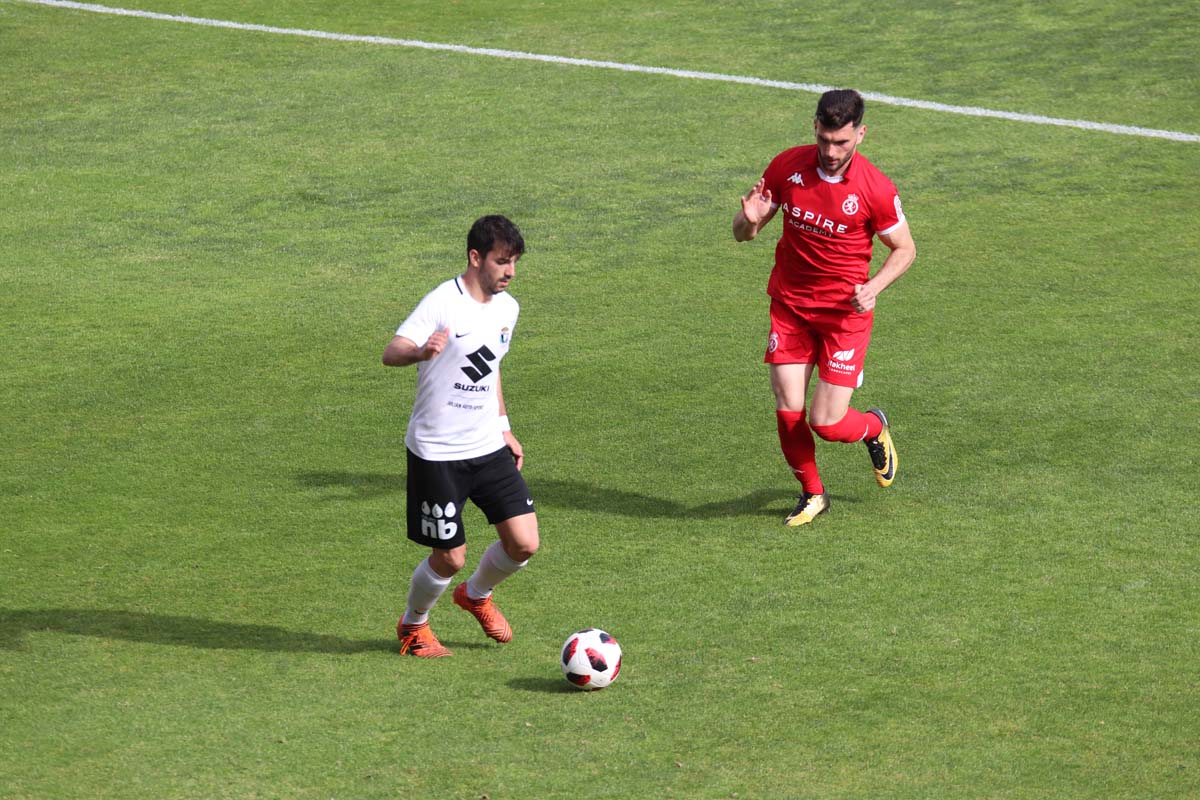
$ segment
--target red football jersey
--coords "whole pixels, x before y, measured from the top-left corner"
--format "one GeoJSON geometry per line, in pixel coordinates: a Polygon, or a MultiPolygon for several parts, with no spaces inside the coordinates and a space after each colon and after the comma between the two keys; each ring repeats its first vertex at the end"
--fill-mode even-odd
{"type": "Polygon", "coordinates": [[[827,179],[818,170],[817,145],[793,147],[776,156],[764,172],[765,188],[770,190],[783,230],[775,250],[775,263],[768,285],[768,295],[797,308],[849,308],[855,285],[865,283],[869,276],[873,237],[877,233],[889,233],[905,221],[895,184],[858,152],[841,178],[827,179]]]}

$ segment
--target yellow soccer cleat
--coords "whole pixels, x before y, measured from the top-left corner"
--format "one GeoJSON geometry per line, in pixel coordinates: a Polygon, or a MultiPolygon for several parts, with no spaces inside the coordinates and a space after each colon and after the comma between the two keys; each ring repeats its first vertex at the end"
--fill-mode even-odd
{"type": "Polygon", "coordinates": [[[887,418],[882,410],[875,408],[866,412],[876,416],[881,421],[883,428],[877,437],[865,440],[874,470],[876,480],[879,486],[885,488],[891,485],[894,481],[898,465],[898,456],[890,434],[890,428],[887,418]]]}
{"type": "Polygon", "coordinates": [[[828,511],[830,504],[828,493],[815,494],[803,493],[799,497],[796,507],[785,519],[785,525],[794,527],[811,523],[817,516],[828,511]]]}

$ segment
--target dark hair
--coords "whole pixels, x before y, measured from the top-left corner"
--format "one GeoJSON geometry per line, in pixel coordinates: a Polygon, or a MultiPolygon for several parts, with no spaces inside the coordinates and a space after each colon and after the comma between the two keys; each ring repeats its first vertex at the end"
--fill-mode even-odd
{"type": "Polygon", "coordinates": [[[827,130],[837,130],[852,122],[856,129],[862,124],[865,108],[864,100],[858,92],[852,89],[836,89],[825,92],[821,97],[818,103],[815,118],[819,126],[827,130]]]}
{"type": "Polygon", "coordinates": [[[484,257],[498,244],[506,246],[512,255],[520,255],[524,253],[525,245],[522,235],[516,225],[503,215],[487,215],[476,220],[469,231],[467,239],[467,251],[476,250],[484,257]]]}

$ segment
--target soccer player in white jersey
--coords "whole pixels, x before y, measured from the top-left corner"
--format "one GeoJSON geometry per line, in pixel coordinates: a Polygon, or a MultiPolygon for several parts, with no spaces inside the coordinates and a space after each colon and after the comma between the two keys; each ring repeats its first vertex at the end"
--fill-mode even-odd
{"type": "Polygon", "coordinates": [[[781,450],[802,488],[796,507],[784,521],[790,526],[807,524],[829,509],[829,498],[817,469],[813,433],[830,442],[865,442],[878,484],[885,488],[893,483],[898,463],[887,417],[879,408],[863,412],[850,407],[851,395],[862,384],[865,356],[870,339],[877,297],[910,267],[916,251],[895,185],[857,149],[865,134],[863,98],[855,90],[842,89],[825,92],[819,100],[813,124],[816,143],[791,148],[774,157],[754,187],[743,198],[732,224],[736,241],[751,241],[781,211],[782,229],[768,286],[771,326],[764,361],[769,364],[781,450]],[[868,275],[875,236],[891,251],[873,276],[868,275]],[[805,400],[815,371],[817,379],[809,405],[805,400]]]}
{"type": "Polygon", "coordinates": [[[466,541],[461,509],[468,498],[481,509],[500,537],[485,550],[474,573],[452,591],[453,603],[472,613],[490,638],[503,643],[512,639],[512,629],[491,598],[495,586],[524,567],[540,545],[533,500],[522,476],[523,449],[511,431],[501,385],[500,364],[510,346],[519,311],[518,302],[506,292],[525,247],[520,231],[506,216],[494,215],[476,219],[467,236],[467,270],[428,293],[397,330],[381,358],[386,366],[418,365],[417,389],[405,440],[407,451],[407,537],[430,548],[430,555],[418,564],[411,578],[406,610],[397,625],[400,653],[429,658],[452,655],[429,628],[428,614],[465,563],[466,541]]]}

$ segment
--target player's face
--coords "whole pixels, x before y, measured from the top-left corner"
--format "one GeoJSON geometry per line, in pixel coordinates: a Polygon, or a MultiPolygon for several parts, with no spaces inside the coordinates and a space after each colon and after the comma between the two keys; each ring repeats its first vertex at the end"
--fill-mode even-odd
{"type": "Polygon", "coordinates": [[[856,128],[851,122],[839,129],[827,129],[814,121],[814,128],[818,150],[819,165],[823,173],[831,177],[842,175],[848,167],[859,143],[865,134],[866,126],[862,125],[856,128]]]}
{"type": "Polygon", "coordinates": [[[515,274],[515,266],[521,254],[514,254],[508,246],[501,244],[496,244],[482,257],[477,250],[468,251],[472,266],[478,267],[479,273],[479,285],[486,293],[494,295],[506,290],[515,274]]]}

